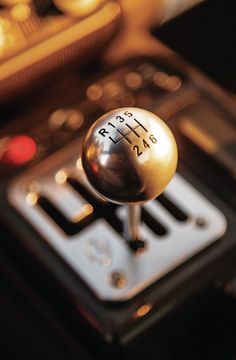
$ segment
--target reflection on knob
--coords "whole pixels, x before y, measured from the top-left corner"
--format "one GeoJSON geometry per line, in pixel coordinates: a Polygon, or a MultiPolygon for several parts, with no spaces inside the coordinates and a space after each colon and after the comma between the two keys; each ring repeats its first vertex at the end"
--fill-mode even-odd
{"type": "Polygon", "coordinates": [[[85,137],[82,155],[82,161],[83,167],[89,181],[95,190],[103,197],[115,203],[129,205],[129,221],[128,232],[131,241],[139,239],[138,218],[139,211],[137,206],[150,200],[158,196],[165,188],[173,176],[175,172],[177,164],[177,148],[175,140],[170,130],[164,122],[157,116],[145,110],[137,108],[121,108],[112,111],[99,118],[92,126],[85,137]]]}

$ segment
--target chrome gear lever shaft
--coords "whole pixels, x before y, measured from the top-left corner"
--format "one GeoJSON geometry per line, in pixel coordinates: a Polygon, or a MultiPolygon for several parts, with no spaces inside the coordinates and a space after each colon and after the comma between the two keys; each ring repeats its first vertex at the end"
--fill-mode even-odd
{"type": "Polygon", "coordinates": [[[102,197],[112,202],[128,206],[128,219],[126,229],[126,237],[130,244],[135,246],[138,242],[142,241],[139,230],[140,218],[140,205],[158,196],[165,188],[173,176],[175,172],[177,164],[177,148],[175,140],[170,130],[167,126],[160,118],[148,111],[137,108],[120,108],[109,112],[97,120],[90,128],[84,141],[82,155],[82,162],[84,170],[91,185],[102,197]]]}

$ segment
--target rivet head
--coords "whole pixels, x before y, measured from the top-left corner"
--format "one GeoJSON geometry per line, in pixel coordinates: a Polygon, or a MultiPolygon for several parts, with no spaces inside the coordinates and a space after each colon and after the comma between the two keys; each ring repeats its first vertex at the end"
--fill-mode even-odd
{"type": "Polygon", "coordinates": [[[115,287],[116,288],[120,289],[124,288],[127,284],[127,279],[125,273],[121,271],[115,271],[110,274],[110,281],[111,285],[115,287]]]}

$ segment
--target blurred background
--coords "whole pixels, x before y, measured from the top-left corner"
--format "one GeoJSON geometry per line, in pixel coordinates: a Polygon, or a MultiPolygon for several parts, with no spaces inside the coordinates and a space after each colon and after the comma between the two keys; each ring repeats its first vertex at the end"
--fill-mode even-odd
{"type": "Polygon", "coordinates": [[[0,258],[0,295],[1,317],[0,358],[5,359],[31,358],[40,359],[100,359],[122,357],[129,359],[213,359],[236,360],[236,282],[235,219],[236,127],[235,123],[236,61],[235,43],[236,25],[236,4],[234,0],[185,1],[181,0],[31,0],[0,0],[0,179],[1,183],[0,212],[1,245],[0,258]],[[57,257],[51,259],[41,240],[36,245],[32,239],[36,237],[31,225],[14,213],[6,200],[10,183],[19,175],[58,150],[62,150],[75,139],[99,116],[114,107],[131,105],[147,108],[165,118],[175,134],[180,148],[180,172],[224,213],[228,222],[226,235],[216,247],[211,246],[155,285],[123,307],[107,306],[91,296],[83,282],[79,280],[77,296],[67,289],[74,286],[74,278],[66,275],[68,264],[60,262],[57,257]],[[143,63],[142,59],[159,73],[166,74],[175,82],[164,83],[157,78],[142,89],[137,71],[143,63]],[[138,323],[130,318],[131,309],[142,301],[150,298],[156,306],[154,314],[138,323]],[[126,71],[133,75],[126,80],[127,94],[121,96],[116,85],[126,71]],[[29,152],[25,142],[14,142],[19,134],[26,134],[36,140],[29,152]],[[101,334],[107,326],[114,331],[114,339],[101,342],[101,334]],[[189,128],[178,126],[184,117],[191,120],[198,132],[189,132],[189,128]],[[90,331],[101,314],[104,318],[104,327],[90,331]],[[91,312],[81,311],[83,300],[91,312]],[[209,150],[209,138],[214,144],[214,152],[209,150]],[[127,335],[132,341],[122,340],[127,335]],[[26,151],[22,159],[22,150],[26,147],[26,151]],[[110,317],[107,325],[107,312],[110,317]]]}

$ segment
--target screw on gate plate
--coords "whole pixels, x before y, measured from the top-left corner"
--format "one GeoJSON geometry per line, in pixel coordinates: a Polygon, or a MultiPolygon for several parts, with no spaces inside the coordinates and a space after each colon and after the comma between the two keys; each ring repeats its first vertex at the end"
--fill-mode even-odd
{"type": "Polygon", "coordinates": [[[196,226],[201,227],[199,228],[203,228],[207,226],[207,220],[201,217],[197,217],[199,218],[196,218],[195,222],[196,226]]]}
{"type": "Polygon", "coordinates": [[[112,272],[110,275],[110,283],[115,287],[120,289],[124,288],[127,284],[127,279],[125,273],[123,272],[115,271],[117,272],[112,272]]]}

